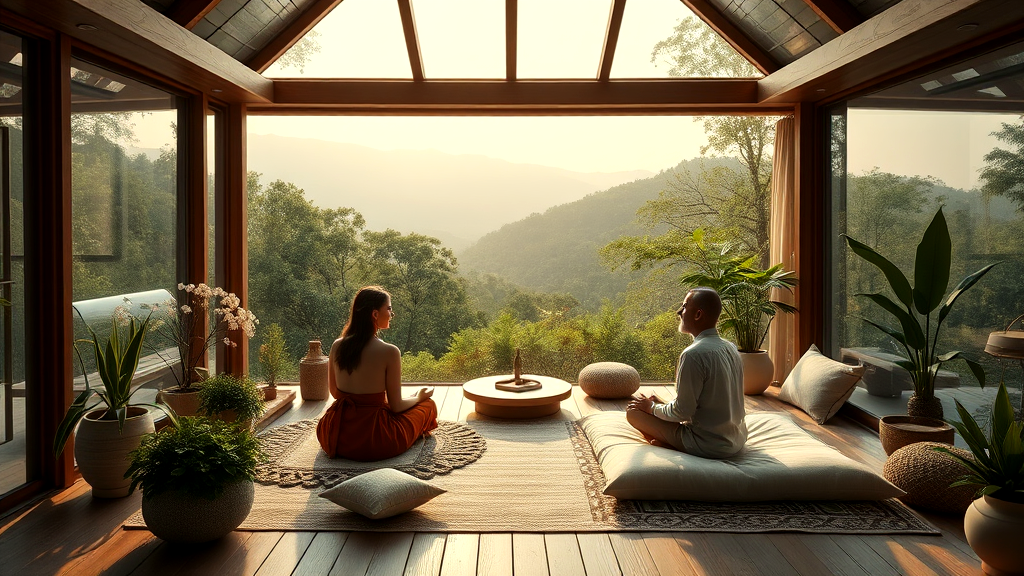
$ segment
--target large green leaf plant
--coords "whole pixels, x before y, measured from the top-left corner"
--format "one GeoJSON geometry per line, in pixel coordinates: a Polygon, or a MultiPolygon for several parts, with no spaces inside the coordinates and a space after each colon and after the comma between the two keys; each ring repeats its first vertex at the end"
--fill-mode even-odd
{"type": "Polygon", "coordinates": [[[163,405],[147,403],[132,403],[131,398],[141,385],[132,388],[132,380],[137,369],[145,338],[151,318],[139,319],[125,313],[115,315],[111,321],[111,332],[105,343],[101,344],[100,339],[90,327],[91,338],[75,341],[74,347],[85,377],[85,388],[75,399],[58,427],[53,446],[54,455],[59,456],[63,451],[68,439],[82,418],[102,404],[107,407],[100,420],[117,420],[119,432],[122,431],[129,406],[147,406],[163,410],[172,422],[176,422],[176,416],[172,410],[163,405]],[[78,346],[80,342],[91,344],[94,354],[98,373],[103,385],[102,390],[90,387],[88,374],[78,346]],[[119,320],[125,324],[123,329],[119,324],[119,320]]]}
{"type": "Polygon", "coordinates": [[[963,356],[960,351],[941,353],[937,352],[940,329],[956,301],[998,263],[989,264],[962,279],[952,291],[946,294],[950,276],[952,243],[941,205],[917,246],[913,285],[898,267],[867,245],[843,234],[852,252],[877,268],[882,272],[897,301],[882,293],[859,293],[855,295],[873,302],[890,315],[899,325],[898,329],[883,325],[864,318],[862,320],[886,334],[903,347],[908,357],[895,363],[910,372],[914,388],[914,394],[922,399],[934,398],[934,382],[937,373],[943,363],[956,359],[963,359],[983,387],[986,375],[979,364],[963,356]]]}

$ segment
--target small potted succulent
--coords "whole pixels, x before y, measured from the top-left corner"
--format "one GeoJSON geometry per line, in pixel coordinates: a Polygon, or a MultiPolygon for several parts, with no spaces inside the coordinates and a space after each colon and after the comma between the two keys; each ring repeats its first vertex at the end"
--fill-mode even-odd
{"type": "Polygon", "coordinates": [[[204,542],[222,537],[239,526],[251,510],[254,497],[254,479],[257,466],[267,459],[257,437],[248,428],[202,417],[181,417],[177,423],[144,437],[139,447],[129,454],[130,463],[125,477],[130,479],[130,491],[140,486],[143,494],[142,513],[148,528],[159,538],[174,542],[204,542]]]}
{"type": "Polygon", "coordinates": [[[1024,574],[1024,557],[1020,550],[1020,535],[1024,533],[1024,422],[1017,421],[1004,384],[1000,384],[993,407],[989,432],[987,436],[971,414],[957,400],[956,405],[961,422],[950,422],[958,431],[972,452],[973,458],[966,458],[942,447],[934,448],[957,460],[964,466],[966,475],[951,486],[972,485],[979,486],[978,497],[967,510],[964,522],[965,534],[970,545],[983,562],[982,567],[987,574],[1024,574]]]}
{"type": "Polygon", "coordinates": [[[277,323],[271,323],[265,331],[264,343],[259,348],[258,358],[267,386],[263,388],[265,400],[274,400],[277,395],[276,386],[281,374],[288,362],[283,331],[277,323]]]}
{"type": "Polygon", "coordinates": [[[262,416],[265,406],[263,395],[253,380],[245,376],[238,377],[228,374],[219,374],[205,380],[198,392],[199,402],[199,413],[210,417],[228,422],[242,424],[250,428],[262,416]]]}

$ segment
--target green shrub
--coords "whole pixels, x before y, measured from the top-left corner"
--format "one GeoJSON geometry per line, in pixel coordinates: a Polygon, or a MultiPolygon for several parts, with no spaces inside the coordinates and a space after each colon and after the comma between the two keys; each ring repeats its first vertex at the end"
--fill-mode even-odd
{"type": "Polygon", "coordinates": [[[238,422],[257,419],[262,416],[265,405],[263,394],[252,379],[246,376],[238,377],[228,374],[219,374],[204,381],[199,391],[200,413],[210,416],[214,416],[223,411],[232,410],[236,413],[238,422]]]}
{"type": "Polygon", "coordinates": [[[265,331],[264,342],[259,348],[258,360],[262,370],[262,374],[269,386],[274,387],[282,375],[288,363],[283,330],[277,323],[271,323],[265,331]]]}
{"type": "Polygon", "coordinates": [[[130,492],[140,485],[145,499],[165,492],[181,491],[192,496],[213,499],[220,495],[228,484],[241,480],[254,480],[257,465],[267,460],[256,435],[246,428],[200,417],[181,417],[177,426],[168,426],[158,432],[146,435],[138,448],[129,454],[130,465],[124,477],[131,479],[130,492]]]}

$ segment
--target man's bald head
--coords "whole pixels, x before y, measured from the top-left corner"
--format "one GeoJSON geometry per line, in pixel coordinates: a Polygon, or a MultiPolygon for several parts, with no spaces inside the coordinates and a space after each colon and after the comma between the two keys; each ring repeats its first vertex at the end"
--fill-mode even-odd
{"type": "Polygon", "coordinates": [[[695,309],[703,311],[701,320],[701,324],[710,328],[716,326],[722,311],[722,304],[720,296],[714,289],[706,287],[698,287],[692,289],[688,292],[691,304],[695,309]]]}

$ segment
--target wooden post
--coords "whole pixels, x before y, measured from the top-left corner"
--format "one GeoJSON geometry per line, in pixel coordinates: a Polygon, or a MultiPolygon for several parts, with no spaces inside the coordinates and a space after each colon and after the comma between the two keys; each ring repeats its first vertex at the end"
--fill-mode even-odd
{"type": "MultiPolygon", "coordinates": [[[[246,124],[246,104],[233,104],[228,107],[225,125],[227,144],[225,164],[225,193],[224,222],[225,226],[224,257],[224,288],[238,296],[243,307],[248,308],[248,294],[247,205],[246,124]]],[[[229,373],[239,375],[248,373],[248,340],[243,333],[233,333],[231,336],[238,346],[225,349],[225,366],[229,373]]]]}
{"type": "MultiPolygon", "coordinates": [[[[178,274],[181,282],[198,284],[207,282],[207,218],[206,123],[207,100],[204,94],[189,96],[186,106],[179,111],[179,124],[183,129],[179,139],[183,147],[182,153],[178,155],[179,182],[183,188],[179,205],[179,252],[183,257],[179,259],[178,274]]],[[[209,329],[209,316],[197,321],[198,334],[205,336],[209,329]]],[[[197,364],[194,357],[190,365],[207,366],[206,354],[202,353],[197,364]]],[[[198,356],[201,352],[198,345],[191,350],[198,356]]],[[[179,294],[178,299],[183,302],[183,294],[179,294]]]]}
{"type": "Polygon", "coordinates": [[[796,232],[796,275],[799,280],[795,293],[797,312],[794,342],[796,347],[796,358],[802,357],[812,343],[822,349],[824,337],[824,319],[826,311],[824,307],[825,263],[824,212],[824,189],[821,168],[822,149],[821,126],[819,111],[813,104],[801,103],[794,107],[795,131],[795,196],[796,200],[795,219],[800,224],[796,232]]]}

